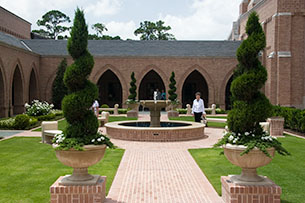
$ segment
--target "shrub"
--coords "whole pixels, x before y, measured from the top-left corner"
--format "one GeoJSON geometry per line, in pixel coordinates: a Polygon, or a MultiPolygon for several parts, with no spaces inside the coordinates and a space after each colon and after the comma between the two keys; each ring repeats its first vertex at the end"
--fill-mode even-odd
{"type": "Polygon", "coordinates": [[[127,109],[118,109],[118,113],[121,114],[127,114],[127,109]]]}
{"type": "Polygon", "coordinates": [[[129,93],[130,93],[128,97],[128,102],[130,103],[134,103],[136,100],[137,94],[136,90],[137,88],[136,83],[136,79],[134,75],[134,72],[132,72],[131,75],[131,80],[130,84],[129,93]]]}
{"type": "Polygon", "coordinates": [[[109,108],[109,105],[105,104],[103,104],[102,103],[101,108],[109,108]]]}
{"type": "Polygon", "coordinates": [[[168,91],[169,97],[168,97],[169,99],[173,104],[178,103],[177,98],[176,89],[177,89],[176,87],[175,74],[176,73],[172,72],[170,78],[169,90],[168,91]]]}
{"type": "Polygon", "coordinates": [[[33,126],[37,124],[38,120],[38,119],[34,117],[30,117],[29,126],[33,126]]]}
{"type": "Polygon", "coordinates": [[[14,128],[19,130],[23,130],[29,126],[30,124],[30,119],[28,115],[24,114],[20,114],[15,117],[14,128]]]}
{"type": "Polygon", "coordinates": [[[53,110],[50,112],[56,115],[54,116],[63,116],[63,111],[61,110],[55,109],[57,110],[53,110]]]}
{"type": "Polygon", "coordinates": [[[14,127],[15,119],[13,118],[8,118],[6,119],[1,119],[0,122],[0,128],[3,129],[14,129],[14,127]]]}
{"type": "Polygon", "coordinates": [[[216,108],[216,114],[225,114],[226,112],[226,111],[220,108],[216,108]]]}
{"type": "Polygon", "coordinates": [[[266,120],[272,113],[272,106],[264,94],[260,92],[267,79],[267,71],[258,58],[260,51],[264,49],[266,45],[265,35],[256,12],[252,12],[249,16],[246,26],[247,39],[243,41],[237,51],[237,58],[239,63],[234,73],[234,78],[230,89],[232,94],[233,104],[233,108],[229,112],[227,121],[230,132],[226,133],[224,136],[215,146],[220,146],[227,143],[248,146],[244,153],[247,153],[255,147],[259,148],[264,153],[268,156],[270,156],[266,149],[273,146],[279,154],[289,154],[281,145],[281,143],[274,138],[265,133],[259,123],[266,120]]]}
{"type": "Polygon", "coordinates": [[[61,106],[62,100],[67,93],[68,91],[63,81],[64,75],[64,73],[67,67],[67,62],[66,58],[64,58],[59,65],[57,69],[56,76],[53,83],[52,88],[52,101],[56,109],[61,109],[61,106]]]}
{"type": "Polygon", "coordinates": [[[52,120],[57,116],[53,113],[48,113],[50,114],[34,117],[37,119],[39,120],[37,121],[48,121],[52,120]]]}
{"type": "Polygon", "coordinates": [[[45,101],[41,102],[38,100],[33,100],[31,104],[32,105],[30,105],[26,103],[25,106],[26,110],[26,114],[29,116],[40,116],[49,114],[54,106],[53,104],[49,104],[49,103],[45,101]]]}
{"type": "Polygon", "coordinates": [[[279,116],[284,118],[285,120],[284,127],[287,128],[300,132],[305,133],[305,110],[302,110],[289,107],[273,106],[273,116],[279,116]]]}
{"type": "MultiPolygon", "coordinates": [[[[84,12],[77,8],[75,12],[75,16],[72,29],[70,35],[71,36],[68,40],[67,47],[69,53],[75,62],[67,68],[64,75],[64,82],[68,89],[69,94],[65,96],[62,102],[62,108],[68,124],[64,131],[64,135],[61,142],[58,143],[60,149],[68,149],[72,148],[80,150],[83,145],[92,144],[92,140],[101,136],[98,132],[98,128],[99,124],[97,118],[91,110],[89,110],[94,100],[98,98],[98,89],[96,85],[90,81],[88,79],[94,65],[94,61],[93,57],[89,52],[87,47],[88,43],[88,28],[84,16],[84,12]]],[[[108,143],[104,143],[109,146],[108,143]]]]}
{"type": "Polygon", "coordinates": [[[186,114],[187,112],[187,110],[185,109],[177,108],[176,111],[178,111],[179,114],[186,114]]]}

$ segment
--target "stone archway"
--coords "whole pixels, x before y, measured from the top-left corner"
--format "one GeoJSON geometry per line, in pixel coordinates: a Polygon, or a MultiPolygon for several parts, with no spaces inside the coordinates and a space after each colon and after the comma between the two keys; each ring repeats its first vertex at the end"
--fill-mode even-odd
{"type": "Polygon", "coordinates": [[[4,86],[4,73],[3,75],[2,71],[0,67],[0,117],[5,117],[5,93],[4,89],[5,91],[4,86]]]}
{"type": "Polygon", "coordinates": [[[23,83],[21,74],[19,66],[17,65],[14,72],[12,86],[12,99],[11,97],[13,111],[13,115],[15,115],[20,114],[24,112],[24,108],[23,89],[23,83]]]}
{"type": "Polygon", "coordinates": [[[201,93],[201,97],[204,101],[205,105],[205,107],[208,107],[209,103],[209,92],[208,85],[205,79],[201,73],[199,71],[195,70],[194,71],[190,73],[184,82],[182,89],[182,107],[185,108],[187,103],[192,105],[192,104],[195,97],[195,93],[198,92],[200,92],[201,93]]]}
{"type": "Polygon", "coordinates": [[[119,104],[120,107],[122,107],[122,86],[120,81],[116,75],[115,74],[115,73],[110,70],[108,70],[104,72],[99,79],[97,84],[99,88],[99,99],[100,105],[105,104],[106,104],[110,107],[114,107],[115,104],[119,104]]]}
{"type": "Polygon", "coordinates": [[[141,100],[153,100],[153,92],[157,89],[159,89],[160,93],[163,89],[166,93],[166,89],[163,81],[159,74],[153,70],[150,70],[143,78],[141,81],[139,88],[139,93],[138,98],[141,100]]]}
{"type": "Polygon", "coordinates": [[[230,110],[232,106],[231,96],[232,96],[230,89],[231,88],[231,84],[233,80],[233,74],[228,81],[226,85],[225,94],[225,108],[226,110],[230,110]]]}
{"type": "Polygon", "coordinates": [[[34,99],[38,99],[38,96],[37,85],[36,75],[33,68],[30,75],[29,88],[29,103],[31,103],[34,99]]]}

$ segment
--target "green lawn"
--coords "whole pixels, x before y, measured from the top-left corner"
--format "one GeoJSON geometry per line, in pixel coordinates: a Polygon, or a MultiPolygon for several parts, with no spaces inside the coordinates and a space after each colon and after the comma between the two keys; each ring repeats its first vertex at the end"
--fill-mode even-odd
{"type": "MultiPolygon", "coordinates": [[[[259,174],[267,176],[277,184],[282,187],[283,192],[281,198],[282,202],[291,203],[305,203],[305,171],[304,173],[305,165],[305,141],[304,139],[288,136],[287,137],[278,139],[283,143],[283,146],[293,155],[289,156],[281,156],[277,154],[269,165],[258,169],[259,174]]],[[[221,194],[221,186],[220,177],[230,174],[240,174],[241,170],[239,167],[233,165],[226,159],[224,155],[219,155],[222,149],[190,149],[189,151],[218,193],[221,194]]]]}
{"type": "MultiPolygon", "coordinates": [[[[62,165],[57,159],[54,151],[50,145],[40,143],[41,139],[39,138],[26,138],[12,138],[0,142],[0,175],[1,179],[0,184],[0,202],[20,202],[24,203],[29,202],[49,202],[49,188],[59,176],[72,173],[72,168],[62,165]]],[[[89,168],[89,173],[107,176],[106,189],[108,193],[110,187],[124,153],[124,149],[107,149],[103,160],[94,166],[89,168]]]]}
{"type": "MultiPolygon", "coordinates": [[[[169,118],[169,120],[173,120],[186,121],[190,121],[194,122],[194,117],[192,116],[183,116],[179,117],[173,117],[169,118]]],[[[208,127],[222,128],[226,128],[225,127],[227,124],[226,123],[214,122],[209,121],[208,123],[208,127]]]]}
{"type": "MultiPolygon", "coordinates": [[[[109,118],[109,122],[121,121],[128,120],[137,120],[137,118],[130,118],[122,116],[110,116],[109,118]]],[[[58,123],[58,129],[60,130],[64,130],[66,128],[67,122],[66,120],[60,120],[58,123]]],[[[42,127],[38,128],[32,131],[36,131],[41,132],[42,129],[40,128],[42,127]]]]}
{"type": "Polygon", "coordinates": [[[207,115],[207,118],[214,118],[223,119],[227,119],[227,116],[223,116],[211,115],[207,115]]]}

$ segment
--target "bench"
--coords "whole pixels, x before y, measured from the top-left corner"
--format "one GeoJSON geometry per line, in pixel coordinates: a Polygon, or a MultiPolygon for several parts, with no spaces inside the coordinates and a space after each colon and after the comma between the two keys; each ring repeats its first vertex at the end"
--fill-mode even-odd
{"type": "Polygon", "coordinates": [[[57,134],[61,134],[63,132],[60,130],[58,130],[58,122],[56,121],[43,121],[42,124],[42,143],[52,144],[52,141],[55,135],[57,134]]]}

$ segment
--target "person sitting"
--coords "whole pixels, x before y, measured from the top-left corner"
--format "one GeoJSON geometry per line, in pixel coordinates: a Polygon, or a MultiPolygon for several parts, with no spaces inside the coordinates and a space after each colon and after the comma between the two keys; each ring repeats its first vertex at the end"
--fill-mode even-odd
{"type": "Polygon", "coordinates": [[[192,115],[194,116],[195,120],[195,122],[201,122],[202,118],[202,115],[205,119],[206,114],[204,106],[204,102],[201,98],[201,93],[199,92],[198,91],[195,95],[196,99],[193,101],[192,110],[192,115]]]}

